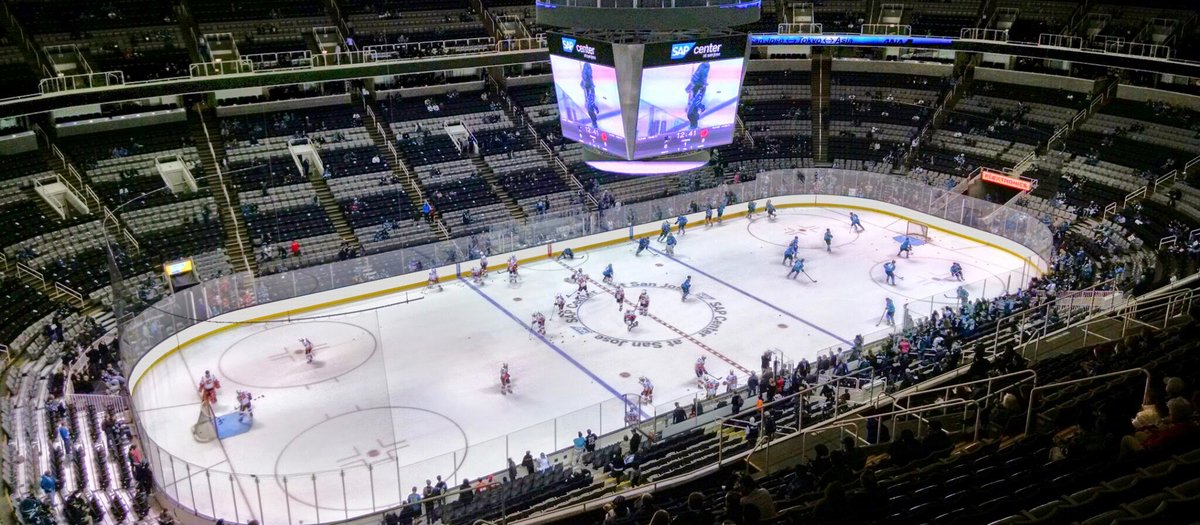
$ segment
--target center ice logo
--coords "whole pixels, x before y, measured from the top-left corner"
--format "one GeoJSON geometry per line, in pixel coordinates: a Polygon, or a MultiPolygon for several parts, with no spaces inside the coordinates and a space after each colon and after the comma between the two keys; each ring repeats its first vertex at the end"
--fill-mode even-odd
{"type": "Polygon", "coordinates": [[[688,43],[680,43],[672,45],[670,58],[673,60],[678,60],[687,57],[696,44],[693,41],[688,43]]]}
{"type": "Polygon", "coordinates": [[[563,37],[562,40],[562,46],[563,52],[568,53],[573,53],[575,49],[577,41],[573,38],[563,37]]]}

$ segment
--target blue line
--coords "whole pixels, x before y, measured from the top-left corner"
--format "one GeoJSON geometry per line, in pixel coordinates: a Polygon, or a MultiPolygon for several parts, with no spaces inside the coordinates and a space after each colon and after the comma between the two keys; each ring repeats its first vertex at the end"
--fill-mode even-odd
{"type": "MultiPolygon", "coordinates": [[[[556,345],[537,332],[530,326],[520,320],[517,316],[461,276],[457,278],[464,284],[525,329],[542,342],[607,390],[623,403],[628,403],[623,394],[597,376],[556,345]]],[[[644,419],[649,417],[639,405],[638,409],[644,419]]]]}
{"type": "Polygon", "coordinates": [[[657,253],[712,280],[738,292],[762,304],[815,329],[848,345],[853,346],[853,343],[827,330],[774,305],[752,294],[697,268],[660,251],[652,247],[648,247],[650,251],[657,253]]]}

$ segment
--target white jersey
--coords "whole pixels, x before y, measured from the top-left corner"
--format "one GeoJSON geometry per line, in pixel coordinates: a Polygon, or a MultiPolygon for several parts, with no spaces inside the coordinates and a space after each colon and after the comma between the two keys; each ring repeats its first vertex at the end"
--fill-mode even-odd
{"type": "Polygon", "coordinates": [[[618,305],[619,306],[624,303],[625,297],[625,293],[622,287],[617,286],[614,292],[614,296],[618,305]]]}
{"type": "Polygon", "coordinates": [[[430,269],[428,276],[428,280],[429,284],[434,284],[438,283],[439,279],[436,269],[430,269]]]}

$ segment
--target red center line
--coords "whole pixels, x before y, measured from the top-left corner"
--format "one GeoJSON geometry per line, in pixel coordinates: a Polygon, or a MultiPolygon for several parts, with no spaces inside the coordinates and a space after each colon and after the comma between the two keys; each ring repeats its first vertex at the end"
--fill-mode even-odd
{"type": "MultiPolygon", "coordinates": [[[[695,338],[647,311],[644,317],[648,317],[708,352],[747,375],[751,374],[751,371],[695,338]]],[[[615,293],[601,282],[596,280],[585,274],[586,279],[595,284],[606,293],[615,297],[615,293]]],[[[621,303],[627,303],[632,306],[637,307],[633,301],[623,299],[621,303]]],[[[556,262],[569,270],[575,270],[560,261],[559,261],[556,262]]]]}

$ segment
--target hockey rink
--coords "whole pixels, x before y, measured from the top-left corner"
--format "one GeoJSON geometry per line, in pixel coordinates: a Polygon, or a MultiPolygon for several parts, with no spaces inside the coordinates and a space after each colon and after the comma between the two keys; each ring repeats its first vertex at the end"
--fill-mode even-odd
{"type": "Polygon", "coordinates": [[[640,393],[639,376],[655,383],[654,401],[640,406],[643,417],[669,412],[675,400],[686,402],[699,393],[692,365],[704,355],[709,373],[721,378],[733,371],[741,385],[769,349],[791,362],[849,345],[857,333],[878,340],[889,328],[880,322],[886,297],[897,302],[897,324],[903,324],[905,305],[914,319],[953,303],[956,288],[963,283],[973,299],[1016,290],[1034,275],[1032,267],[1013,254],[937,230],[908,259],[895,257],[907,220],[859,210],[866,231],[852,234],[844,208],[781,209],[777,220],[737,218],[713,227],[690,223],[671,258],[658,241],[638,257],[633,243],[577,252],[575,260],[529,262],[521,267],[519,283],[510,283],[504,271],[493,270],[482,286],[459,280],[444,282],[442,290],[415,290],[305,314],[307,318],[248,325],[221,332],[162,359],[142,378],[133,393],[147,437],[160,447],[155,473],[174,499],[209,516],[274,523],[329,521],[389,508],[439,474],[452,485],[505,469],[506,460],[567,448],[578,431],[611,432],[624,426],[624,395],[640,393]],[[219,417],[236,411],[236,391],[247,390],[255,396],[253,425],[246,433],[200,444],[190,432],[200,409],[195,385],[207,369],[222,381],[215,412],[219,417]],[[645,289],[651,298],[649,312],[630,330],[600,271],[611,263],[630,303],[645,289]],[[589,297],[569,296],[564,317],[553,312],[554,296],[577,290],[567,279],[576,266],[591,276],[589,297]],[[795,235],[808,273],[789,280],[782,253],[795,235]],[[514,393],[501,395],[498,372],[505,362],[513,375],[514,393]],[[545,338],[532,333],[529,322],[535,311],[547,315],[545,338]],[[885,284],[882,264],[897,258],[897,286],[885,284]],[[307,364],[298,340],[305,336],[316,345],[315,361],[307,364]],[[950,278],[949,267],[955,260],[964,267],[965,283],[950,278]],[[690,275],[693,295],[683,302],[678,286],[690,275]],[[824,229],[833,232],[832,254],[825,251],[824,229]]]}

